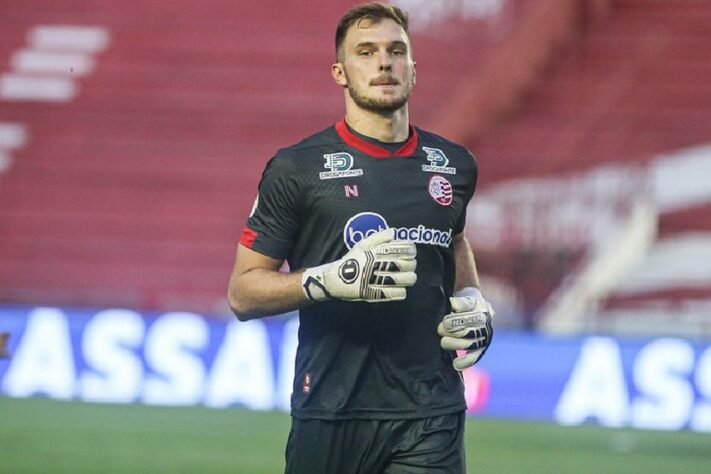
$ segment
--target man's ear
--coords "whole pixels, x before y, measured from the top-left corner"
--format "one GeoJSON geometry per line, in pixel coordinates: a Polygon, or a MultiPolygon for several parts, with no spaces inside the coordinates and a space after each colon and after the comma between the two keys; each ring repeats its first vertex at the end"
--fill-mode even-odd
{"type": "Polygon", "coordinates": [[[416,61],[413,61],[413,85],[417,84],[416,83],[416,65],[417,65],[416,61]]]}
{"type": "Polygon", "coordinates": [[[347,87],[347,80],[343,63],[339,62],[335,63],[331,66],[331,73],[333,78],[336,83],[342,87],[347,87]]]}

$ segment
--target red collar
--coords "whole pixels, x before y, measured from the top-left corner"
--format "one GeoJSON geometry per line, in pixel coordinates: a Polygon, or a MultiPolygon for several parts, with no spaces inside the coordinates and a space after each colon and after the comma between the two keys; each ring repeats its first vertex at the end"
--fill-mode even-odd
{"type": "Polygon", "coordinates": [[[335,125],[336,131],[346,144],[353,147],[362,152],[376,158],[386,158],[398,156],[409,156],[413,154],[417,148],[419,140],[415,127],[409,126],[410,135],[407,141],[398,150],[393,153],[387,149],[364,140],[351,132],[348,127],[344,118],[335,125]]]}

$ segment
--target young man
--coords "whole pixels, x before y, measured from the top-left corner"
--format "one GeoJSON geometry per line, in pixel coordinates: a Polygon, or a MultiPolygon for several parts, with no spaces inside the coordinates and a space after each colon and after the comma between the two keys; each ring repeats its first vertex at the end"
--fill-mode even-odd
{"type": "Polygon", "coordinates": [[[481,297],[473,253],[463,233],[467,205],[474,192],[477,173],[475,161],[465,148],[409,125],[407,103],[416,80],[406,14],[394,6],[370,4],[355,7],[342,18],[336,31],[336,61],[331,70],[334,81],[344,89],[346,116],[341,122],[277,153],[264,170],[255,204],[241,239],[229,288],[229,303],[241,321],[300,308],[300,324],[292,406],[292,427],[286,449],[286,472],[302,474],[395,473],[464,473],[463,433],[465,404],[460,370],[475,364],[492,341],[491,308],[481,297]],[[278,272],[285,259],[292,272],[278,272]],[[455,349],[466,351],[459,358],[455,349]]]}

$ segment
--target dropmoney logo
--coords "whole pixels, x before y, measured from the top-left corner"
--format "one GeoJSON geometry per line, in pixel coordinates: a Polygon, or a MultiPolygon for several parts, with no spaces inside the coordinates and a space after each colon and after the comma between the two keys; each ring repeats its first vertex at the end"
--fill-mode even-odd
{"type": "Polygon", "coordinates": [[[427,156],[426,159],[431,163],[428,165],[422,165],[422,170],[428,172],[435,172],[454,175],[456,172],[456,168],[452,167],[448,167],[449,161],[447,157],[443,151],[439,149],[426,147],[421,148],[426,152],[427,156]]]}
{"type": "Polygon", "coordinates": [[[338,152],[336,153],[322,155],[326,161],[324,167],[331,171],[321,172],[320,171],[319,176],[321,180],[338,178],[359,176],[363,175],[363,169],[352,169],[354,159],[351,154],[344,152],[338,152]]]}
{"type": "Polygon", "coordinates": [[[345,225],[343,236],[346,246],[350,249],[356,244],[362,240],[380,231],[388,228],[388,225],[384,218],[379,214],[371,212],[362,212],[350,218],[345,225]]]}
{"type": "MultiPolygon", "coordinates": [[[[346,245],[349,249],[362,240],[376,233],[389,227],[384,217],[379,214],[372,212],[362,212],[351,217],[347,222],[344,228],[343,238],[346,245]]],[[[452,241],[452,230],[451,228],[446,231],[432,228],[428,228],[420,224],[415,227],[403,227],[395,228],[395,240],[408,240],[417,243],[449,247],[452,241]]]]}

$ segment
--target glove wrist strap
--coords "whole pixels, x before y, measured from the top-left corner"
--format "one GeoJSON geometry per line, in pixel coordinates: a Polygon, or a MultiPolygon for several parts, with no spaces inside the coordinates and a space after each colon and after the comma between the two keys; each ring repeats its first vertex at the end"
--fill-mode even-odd
{"type": "Polygon", "coordinates": [[[324,275],[326,267],[331,264],[326,264],[320,266],[309,268],[303,272],[301,281],[303,290],[306,297],[313,302],[319,302],[331,299],[331,295],[326,288],[324,275]]]}
{"type": "Polygon", "coordinates": [[[480,299],[483,300],[483,296],[478,288],[474,287],[465,287],[454,292],[453,296],[458,297],[469,297],[476,300],[480,299]]]}

